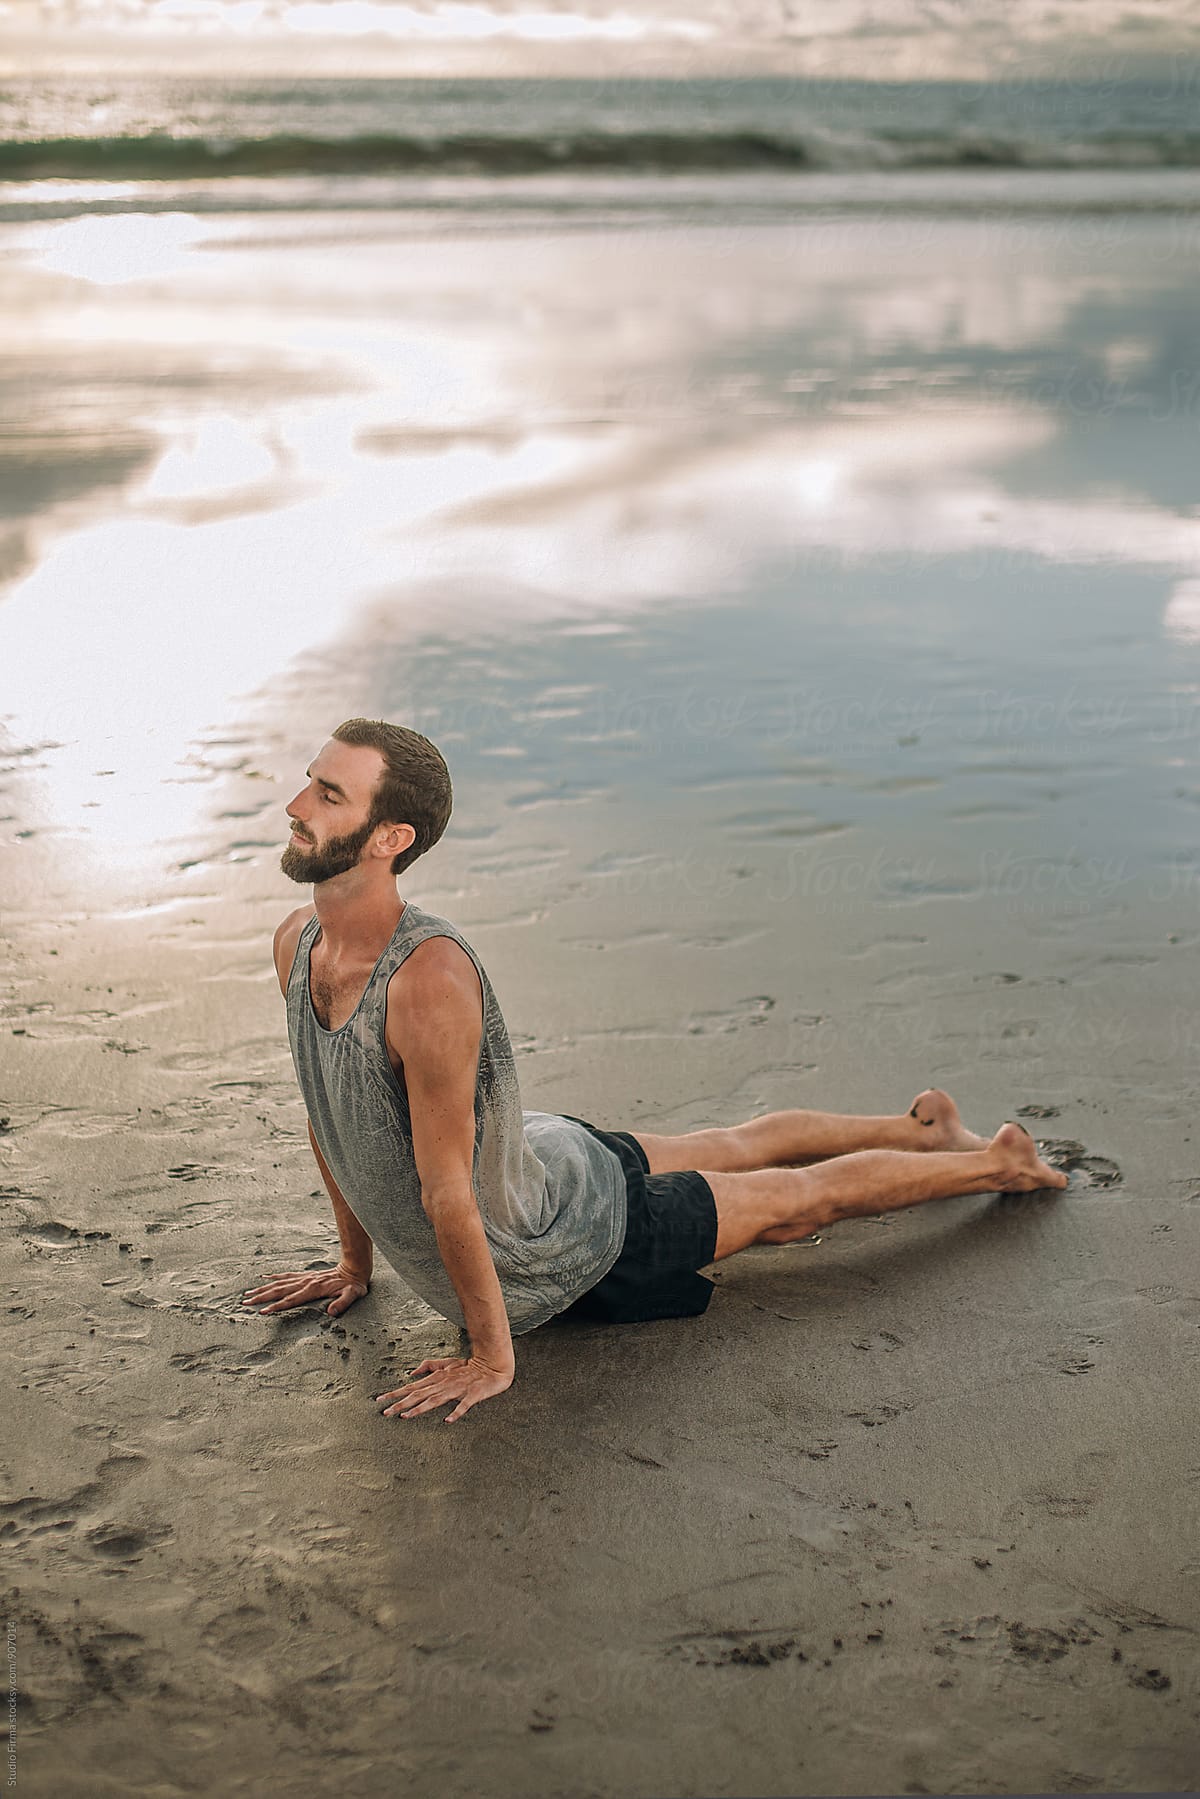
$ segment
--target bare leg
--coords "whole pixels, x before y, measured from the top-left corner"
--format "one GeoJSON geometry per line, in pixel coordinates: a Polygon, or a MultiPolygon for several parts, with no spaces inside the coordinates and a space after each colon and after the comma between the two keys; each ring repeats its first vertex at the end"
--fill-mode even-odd
{"type": "Polygon", "coordinates": [[[1068,1185],[1068,1177],[1039,1160],[1033,1140],[1021,1125],[1008,1121],[982,1152],[956,1151],[919,1154],[890,1150],[868,1150],[832,1158],[814,1167],[799,1169],[766,1169],[741,1173],[701,1170],[713,1192],[719,1216],[715,1261],[757,1242],[778,1244],[797,1241],[841,1219],[913,1206],[932,1199],[976,1193],[1060,1189],[1068,1185]]]}
{"type": "Polygon", "coordinates": [[[849,1115],[803,1110],[772,1112],[732,1127],[721,1127],[673,1136],[636,1132],[654,1173],[697,1168],[734,1173],[777,1167],[792,1167],[868,1149],[983,1152],[989,1141],[964,1127],[953,1099],[942,1090],[930,1089],[918,1094],[907,1112],[899,1115],[849,1115]]]}

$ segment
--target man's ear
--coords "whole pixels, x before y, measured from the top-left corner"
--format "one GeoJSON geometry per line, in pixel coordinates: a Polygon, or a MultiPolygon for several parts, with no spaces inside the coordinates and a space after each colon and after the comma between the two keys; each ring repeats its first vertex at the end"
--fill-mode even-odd
{"type": "Polygon", "coordinates": [[[400,855],[415,842],[416,834],[414,827],[407,824],[387,825],[382,837],[377,840],[379,848],[389,856],[400,855]]]}

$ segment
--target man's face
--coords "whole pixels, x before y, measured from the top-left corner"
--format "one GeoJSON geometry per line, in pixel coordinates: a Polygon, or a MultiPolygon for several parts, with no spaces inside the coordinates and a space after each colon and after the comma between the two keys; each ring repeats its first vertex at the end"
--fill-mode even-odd
{"type": "Polygon", "coordinates": [[[371,820],[371,801],[384,765],[381,753],[367,746],[346,745],[331,739],[308,768],[308,783],[285,808],[293,823],[291,840],[281,856],[281,871],[296,882],[318,884],[348,872],[359,863],[362,852],[377,827],[371,820]]]}

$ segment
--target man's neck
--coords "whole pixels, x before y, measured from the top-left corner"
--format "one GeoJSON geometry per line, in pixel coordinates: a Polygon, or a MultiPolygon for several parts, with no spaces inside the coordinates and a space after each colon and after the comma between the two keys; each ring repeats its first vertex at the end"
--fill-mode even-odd
{"type": "Polygon", "coordinates": [[[366,885],[353,879],[357,871],[353,869],[345,875],[314,885],[313,894],[325,955],[338,962],[374,961],[390,940],[406,907],[392,883],[366,885]]]}

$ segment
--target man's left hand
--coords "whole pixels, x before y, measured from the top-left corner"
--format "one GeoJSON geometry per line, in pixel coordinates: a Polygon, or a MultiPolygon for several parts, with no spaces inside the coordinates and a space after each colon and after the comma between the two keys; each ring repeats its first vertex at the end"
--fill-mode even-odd
{"type": "Polygon", "coordinates": [[[458,1405],[443,1421],[456,1421],[477,1403],[504,1391],[512,1384],[515,1370],[488,1366],[476,1354],[469,1357],[428,1358],[415,1369],[409,1382],[397,1389],[375,1396],[375,1403],[385,1408],[382,1415],[412,1417],[457,1399],[458,1405]]]}

